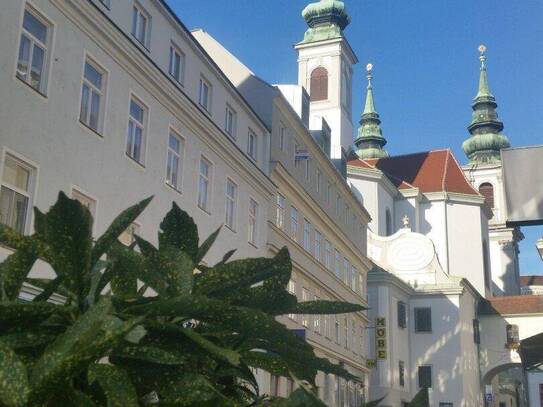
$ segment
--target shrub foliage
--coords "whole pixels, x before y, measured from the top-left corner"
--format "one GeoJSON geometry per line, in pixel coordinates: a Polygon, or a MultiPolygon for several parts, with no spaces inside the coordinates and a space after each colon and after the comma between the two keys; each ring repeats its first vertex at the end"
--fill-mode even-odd
{"type": "Polygon", "coordinates": [[[282,249],[272,258],[259,258],[231,261],[232,251],[212,267],[203,266],[202,261],[219,234],[219,229],[199,245],[198,229],[191,217],[174,204],[159,226],[157,247],[137,235],[131,248],[120,244],[117,237],[144,211],[151,199],[147,199],[123,211],[97,241],[92,240],[92,217],[84,206],[60,193],[57,201],[46,214],[35,208],[35,235],[23,236],[6,226],[0,224],[0,242],[14,251],[0,266],[0,407],[41,406],[93,406],[132,407],[149,405],[166,406],[272,406],[292,407],[323,406],[316,396],[315,378],[318,370],[351,380],[358,380],[343,368],[315,355],[307,343],[275,320],[277,316],[285,314],[336,314],[362,311],[361,305],[330,301],[299,302],[286,289],[291,273],[292,264],[287,249],[282,249]],[[298,389],[287,400],[261,395],[252,368],[257,368],[295,380],[298,389]],[[56,275],[51,279],[32,279],[29,274],[38,259],[49,264],[56,275]],[[41,292],[29,302],[20,301],[19,296],[24,283],[40,288],[41,292]]]}

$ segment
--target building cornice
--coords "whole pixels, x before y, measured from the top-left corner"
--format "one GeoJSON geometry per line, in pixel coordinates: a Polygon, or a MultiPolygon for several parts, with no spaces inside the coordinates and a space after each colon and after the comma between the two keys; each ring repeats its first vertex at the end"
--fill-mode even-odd
{"type": "Polygon", "coordinates": [[[357,166],[347,165],[347,174],[348,178],[351,177],[356,179],[360,179],[377,182],[393,197],[396,197],[399,193],[398,189],[388,178],[383,172],[378,169],[370,168],[362,168],[357,166]]]}
{"type": "MultiPolygon", "coordinates": [[[[98,46],[114,60],[174,116],[196,135],[204,133],[210,136],[200,138],[214,153],[238,170],[238,175],[256,190],[265,195],[270,196],[274,193],[275,187],[264,171],[248,158],[245,154],[201,108],[158,67],[154,61],[133,43],[131,39],[101,10],[89,0],[73,0],[69,2],[60,0],[50,0],[54,5],[75,24],[92,38],[98,46]]],[[[256,116],[262,131],[267,133],[267,129],[261,120],[256,116]]],[[[227,88],[235,88],[230,84],[227,88]]]]}
{"type": "Polygon", "coordinates": [[[353,65],[359,62],[358,58],[355,53],[347,39],[348,38],[342,37],[330,39],[325,40],[306,43],[299,43],[294,45],[294,48],[297,50],[320,47],[327,45],[339,44],[345,48],[347,52],[346,53],[349,57],[353,65]]]}

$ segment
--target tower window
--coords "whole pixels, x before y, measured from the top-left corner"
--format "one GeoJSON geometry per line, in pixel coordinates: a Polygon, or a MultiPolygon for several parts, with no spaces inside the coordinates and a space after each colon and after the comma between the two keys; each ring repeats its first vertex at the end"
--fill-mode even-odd
{"type": "Polygon", "coordinates": [[[310,95],[310,99],[313,103],[315,101],[319,101],[328,99],[328,71],[322,67],[317,67],[311,74],[310,95]]]}
{"type": "Polygon", "coordinates": [[[485,182],[486,183],[482,183],[479,187],[479,190],[480,194],[484,197],[486,202],[491,209],[494,209],[494,189],[492,184],[485,182]]]}
{"type": "Polygon", "coordinates": [[[392,227],[392,219],[391,214],[389,209],[387,207],[385,215],[385,222],[386,236],[389,236],[393,234],[392,227]]]}

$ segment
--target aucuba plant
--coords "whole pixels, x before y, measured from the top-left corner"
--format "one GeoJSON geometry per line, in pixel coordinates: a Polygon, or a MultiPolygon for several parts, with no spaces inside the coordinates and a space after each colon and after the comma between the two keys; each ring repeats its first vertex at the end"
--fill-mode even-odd
{"type": "Polygon", "coordinates": [[[320,371],[356,381],[344,368],[316,356],[309,345],[275,319],[282,314],[336,314],[362,311],[362,305],[322,300],[299,303],[286,289],[291,273],[292,264],[286,247],[273,257],[232,260],[233,250],[211,268],[201,263],[219,234],[220,228],[200,244],[197,227],[192,218],[174,203],[159,226],[157,247],[137,235],[131,248],[121,244],[117,238],[142,212],[152,199],[146,199],[122,212],[99,239],[92,239],[92,217],[87,208],[61,192],[56,203],[45,214],[35,208],[35,234],[26,237],[4,225],[0,225],[0,243],[13,251],[0,265],[0,407],[47,406],[90,406],[125,407],[148,406],[281,406],[288,407],[325,406],[316,396],[315,376],[320,371]],[[264,369],[276,375],[290,377],[298,384],[288,400],[261,395],[253,372],[254,368],[264,369]],[[54,272],[52,279],[31,278],[30,273],[36,262],[47,263],[54,272]],[[24,283],[39,288],[40,293],[28,302],[19,298],[24,283]]]}

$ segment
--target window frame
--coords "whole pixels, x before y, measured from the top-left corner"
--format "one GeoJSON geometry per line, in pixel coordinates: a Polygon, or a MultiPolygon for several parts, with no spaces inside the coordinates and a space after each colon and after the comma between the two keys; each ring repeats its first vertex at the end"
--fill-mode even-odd
{"type": "Polygon", "coordinates": [[[225,117],[224,130],[229,137],[233,140],[237,140],[237,112],[232,108],[230,104],[226,104],[225,113],[225,117]],[[231,116],[232,117],[231,122],[229,120],[229,112],[231,116]],[[229,124],[231,124],[231,130],[229,130],[229,124]]]}
{"type": "Polygon", "coordinates": [[[414,307],[414,329],[415,333],[432,333],[433,324],[432,323],[432,308],[430,307],[414,307]],[[426,311],[427,309],[429,312],[429,329],[426,329],[422,330],[423,327],[418,326],[420,325],[418,317],[418,312],[426,311]]]}
{"type": "Polygon", "coordinates": [[[298,238],[299,218],[299,213],[297,209],[297,208],[292,205],[290,207],[290,225],[289,234],[292,239],[297,242],[298,242],[298,238]]]}
{"type": "Polygon", "coordinates": [[[279,148],[281,152],[284,152],[285,151],[286,141],[286,136],[287,130],[283,123],[280,124],[279,144],[279,148]]]}
{"type": "Polygon", "coordinates": [[[201,155],[198,164],[198,184],[197,205],[200,209],[208,214],[212,213],[211,212],[212,187],[213,177],[213,162],[203,155],[201,155]],[[206,187],[205,200],[204,205],[202,205],[201,200],[202,193],[201,186],[201,181],[203,177],[205,182],[206,187]],[[206,163],[207,167],[207,175],[202,174],[202,162],[206,163]]]}
{"type": "Polygon", "coordinates": [[[314,237],[315,235],[314,242],[314,251],[313,249],[314,258],[319,262],[321,262],[322,256],[322,237],[323,237],[321,232],[315,228],[314,229],[314,237]]]}
{"type": "Polygon", "coordinates": [[[281,229],[285,229],[285,221],[286,203],[286,199],[281,193],[277,193],[276,198],[276,226],[281,229]]]}
{"type": "Polygon", "coordinates": [[[432,365],[419,365],[417,371],[417,384],[419,389],[426,387],[429,389],[433,388],[433,372],[432,365]],[[428,369],[427,372],[429,372],[429,386],[423,386],[421,382],[421,371],[423,371],[423,369],[428,369]]]}
{"type": "Polygon", "coordinates": [[[14,72],[14,77],[35,91],[43,97],[47,97],[49,86],[51,69],[50,68],[52,59],[51,56],[54,50],[55,25],[49,17],[28,2],[24,2],[19,26],[18,39],[18,46],[16,50],[16,54],[14,72]],[[30,73],[34,55],[34,47],[36,43],[44,52],[41,71],[40,82],[38,87],[32,86],[30,73]],[[45,43],[26,30],[24,27],[24,19],[26,11],[46,27],[46,36],[45,43]],[[19,75],[19,64],[23,34],[30,42],[28,56],[26,79],[19,75]]]}
{"type": "Polygon", "coordinates": [[[12,151],[5,148],[2,155],[2,159],[0,169],[0,195],[3,186],[8,189],[13,193],[21,195],[27,199],[22,229],[19,233],[24,234],[28,233],[32,225],[32,209],[34,206],[34,199],[37,187],[38,166],[24,157],[12,151]],[[4,175],[7,159],[14,161],[16,165],[21,167],[28,172],[27,191],[23,190],[16,186],[4,180],[4,175]]]}
{"type": "MultiPolygon", "coordinates": [[[[125,154],[130,159],[143,167],[145,167],[147,140],[147,129],[149,121],[149,117],[150,113],[147,104],[139,97],[134,92],[130,92],[128,107],[127,135],[126,139],[125,154]],[[136,159],[132,154],[134,150],[133,147],[129,153],[130,142],[129,144],[129,133],[131,120],[142,129],[141,136],[140,159],[136,159]],[[139,106],[143,113],[142,116],[142,124],[137,119],[132,117],[131,110],[132,102],[139,106]]],[[[135,137],[135,133],[131,136],[135,137]]]]}
{"type": "Polygon", "coordinates": [[[332,246],[330,241],[326,239],[325,240],[325,266],[330,272],[332,269],[332,246]]]}
{"type": "Polygon", "coordinates": [[[312,254],[311,239],[311,233],[312,225],[310,221],[306,218],[304,216],[303,223],[303,246],[306,252],[312,254]]]}
{"type": "Polygon", "coordinates": [[[224,223],[226,227],[234,232],[238,229],[236,227],[237,213],[238,189],[238,184],[229,177],[227,177],[225,187],[225,219],[224,223]],[[229,185],[233,185],[233,196],[229,195],[229,185]],[[229,224],[229,213],[231,211],[230,217],[231,219],[229,224]],[[229,204],[231,205],[229,208],[229,204]]]}
{"type": "Polygon", "coordinates": [[[407,304],[403,301],[397,301],[397,323],[399,328],[404,330],[407,326],[407,304]],[[403,314],[399,311],[403,308],[403,314]]]}
{"type": "Polygon", "coordinates": [[[213,89],[210,81],[206,79],[203,75],[201,75],[199,85],[199,94],[198,103],[208,114],[212,115],[212,108],[211,110],[212,105],[213,89]],[[204,93],[203,92],[204,86],[207,87],[207,93],[206,100],[204,105],[203,97],[204,93]]]}
{"type": "Polygon", "coordinates": [[[323,66],[319,65],[311,71],[309,80],[310,84],[310,88],[309,92],[310,96],[310,102],[321,102],[329,100],[329,73],[327,69],[323,66]]]}
{"type": "Polygon", "coordinates": [[[248,243],[254,246],[257,246],[258,240],[258,230],[259,232],[258,224],[258,220],[259,204],[254,198],[250,197],[249,199],[248,212],[248,243]],[[251,213],[252,208],[254,208],[254,214],[251,213]]]}
{"type": "Polygon", "coordinates": [[[256,133],[251,129],[249,128],[248,132],[247,145],[247,155],[255,162],[259,161],[258,160],[258,137],[256,133]]]}
{"type": "Polygon", "coordinates": [[[399,385],[401,388],[405,387],[405,362],[400,360],[399,362],[398,360],[398,367],[399,385]]]}
{"type": "Polygon", "coordinates": [[[151,28],[152,18],[148,11],[141,5],[137,2],[133,2],[132,11],[131,34],[136,41],[148,51],[150,50],[150,46],[151,28]],[[143,40],[139,35],[140,23],[140,16],[145,18],[146,22],[144,36],[143,40]]]}
{"type": "Polygon", "coordinates": [[[185,54],[177,44],[172,41],[171,40],[169,50],[168,73],[173,80],[177,83],[182,86],[184,86],[185,68],[186,57],[185,54]],[[178,76],[176,77],[174,69],[175,67],[174,63],[176,54],[179,56],[178,76]]]}
{"type": "Polygon", "coordinates": [[[103,65],[97,61],[97,59],[85,50],[83,61],[81,80],[80,96],[79,121],[82,125],[100,136],[103,136],[105,132],[105,121],[108,85],[109,71],[105,69],[103,65]],[[92,109],[92,94],[96,92],[99,94],[100,98],[98,119],[96,129],[90,125],[90,117],[92,109]],[[98,89],[92,82],[85,77],[86,67],[87,63],[102,76],[102,89],[98,89]],[[83,88],[86,85],[90,90],[88,97],[89,108],[87,114],[89,118],[89,123],[82,120],[83,88]]]}
{"type": "Polygon", "coordinates": [[[182,192],[183,188],[184,170],[185,141],[185,138],[170,125],[168,135],[167,151],[166,160],[166,170],[165,183],[170,187],[179,192],[182,192]],[[177,182],[175,186],[168,177],[168,173],[170,158],[170,154],[177,156],[178,160],[177,169],[177,182]],[[170,145],[170,139],[173,137],[178,140],[180,148],[180,152],[177,152],[172,149],[170,145]]]}

